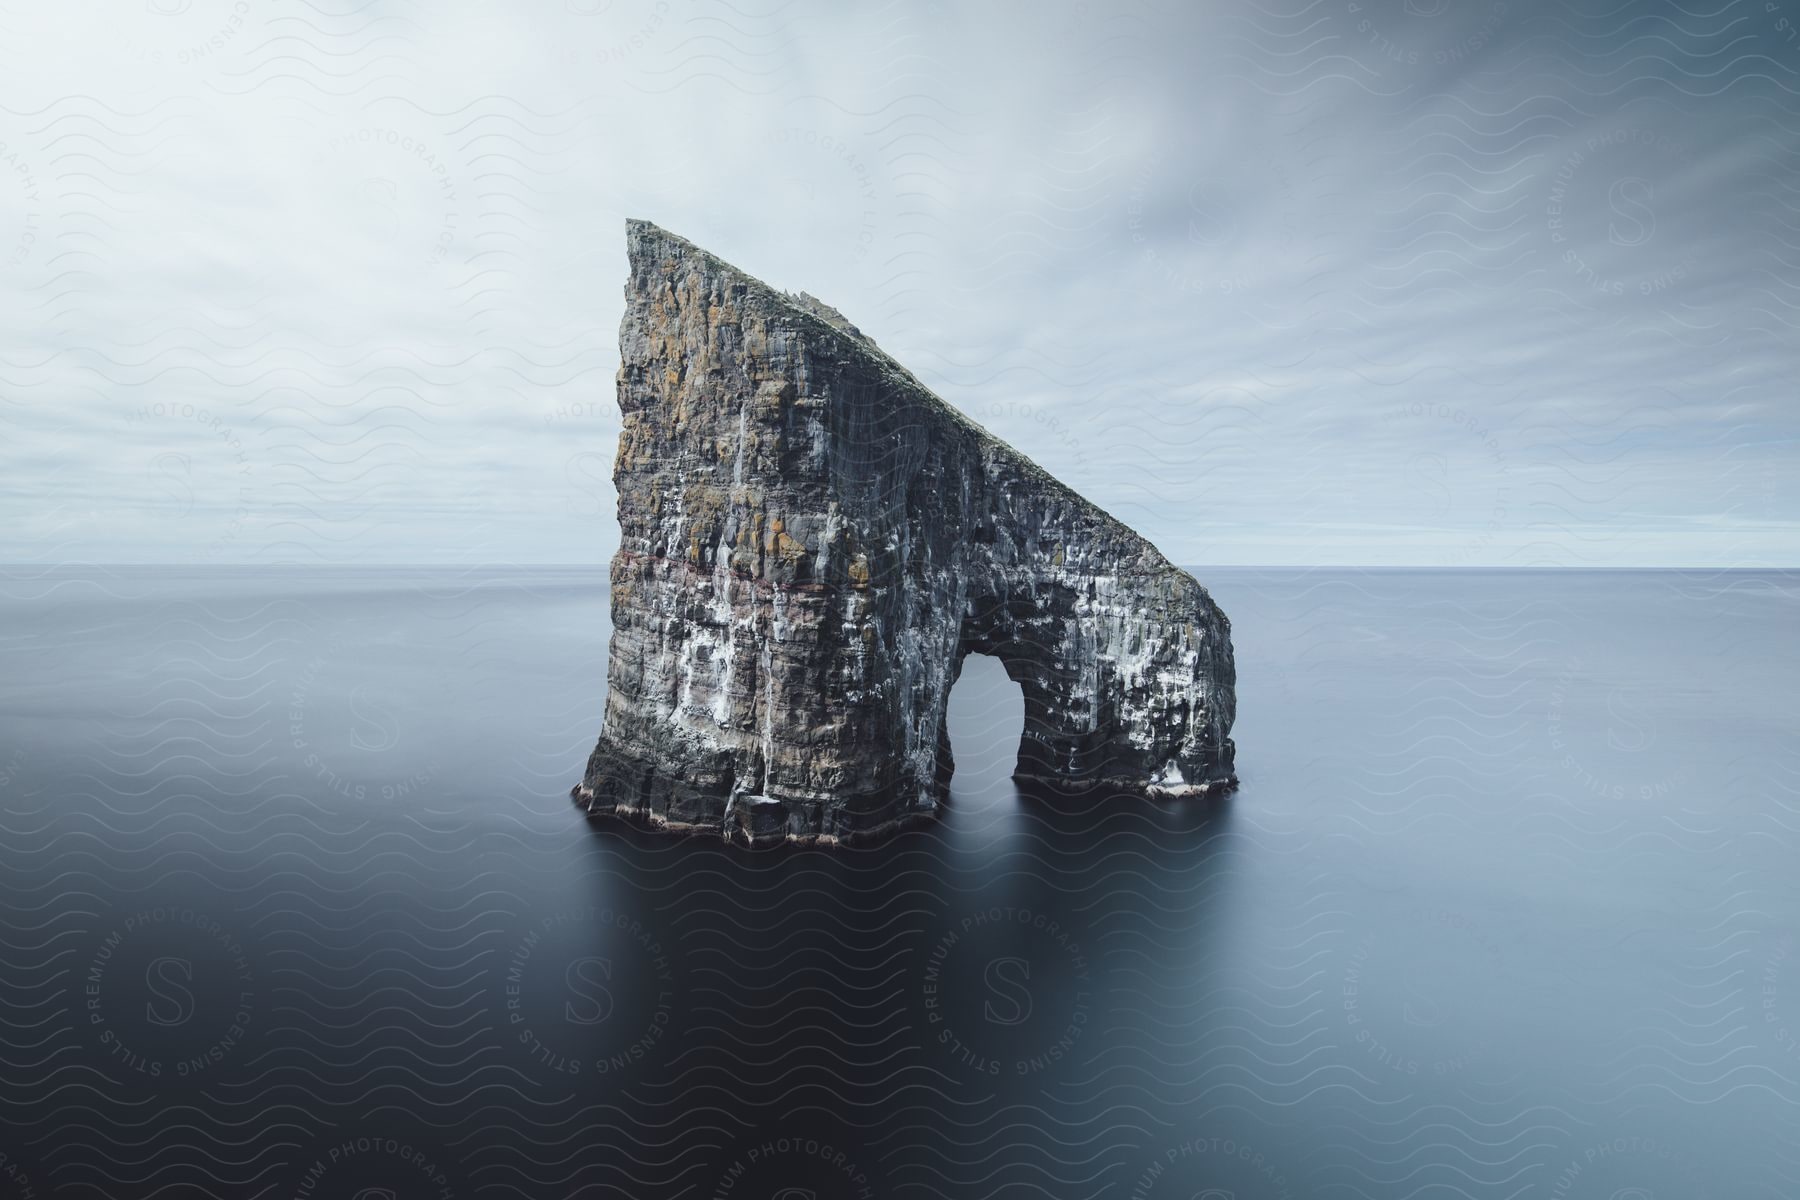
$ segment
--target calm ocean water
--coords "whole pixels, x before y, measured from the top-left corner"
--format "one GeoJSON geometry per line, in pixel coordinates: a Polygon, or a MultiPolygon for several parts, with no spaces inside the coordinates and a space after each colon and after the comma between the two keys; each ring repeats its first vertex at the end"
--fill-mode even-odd
{"type": "Polygon", "coordinates": [[[744,850],[585,823],[566,798],[599,729],[607,636],[605,570],[11,569],[0,578],[0,874],[5,1033],[0,1048],[0,1196],[439,1197],[1205,1197],[1520,1197],[1666,1200],[1800,1196],[1800,573],[1200,570],[1234,624],[1240,675],[1240,792],[1224,802],[1163,805],[1022,797],[1008,777],[1024,706],[993,660],[972,660],[953,698],[954,805],[942,824],[867,850],[744,850]]]}

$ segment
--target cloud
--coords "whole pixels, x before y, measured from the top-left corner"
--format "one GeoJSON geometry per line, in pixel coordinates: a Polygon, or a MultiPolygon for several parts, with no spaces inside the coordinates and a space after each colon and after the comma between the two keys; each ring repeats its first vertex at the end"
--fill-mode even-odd
{"type": "Polygon", "coordinates": [[[0,505],[9,561],[603,562],[615,539],[609,476],[625,215],[651,218],[771,281],[831,301],[943,395],[1187,562],[1747,565],[1792,562],[1800,504],[1792,476],[1800,186],[1792,166],[1800,55],[1761,9],[1633,6],[1592,13],[1542,3],[1076,4],[705,7],[680,0],[261,6],[230,0],[150,0],[145,4],[16,6],[1,19],[10,99],[0,114],[0,284],[14,336],[0,356],[0,505]]]}

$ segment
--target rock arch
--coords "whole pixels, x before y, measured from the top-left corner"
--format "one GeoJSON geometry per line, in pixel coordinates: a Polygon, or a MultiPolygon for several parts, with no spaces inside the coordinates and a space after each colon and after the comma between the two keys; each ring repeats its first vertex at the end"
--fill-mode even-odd
{"type": "Polygon", "coordinates": [[[1016,774],[1037,782],[1165,795],[1195,794],[1233,786],[1234,669],[1229,623],[1204,589],[1143,539],[936,397],[836,312],[807,295],[782,294],[657,226],[632,220],[618,390],[623,423],[615,466],[622,544],[612,563],[613,634],[602,736],[573,795],[587,811],[748,840],[840,841],[872,837],[937,812],[949,777],[946,702],[964,654],[993,653],[1025,691],[1027,718],[1016,774]]]}

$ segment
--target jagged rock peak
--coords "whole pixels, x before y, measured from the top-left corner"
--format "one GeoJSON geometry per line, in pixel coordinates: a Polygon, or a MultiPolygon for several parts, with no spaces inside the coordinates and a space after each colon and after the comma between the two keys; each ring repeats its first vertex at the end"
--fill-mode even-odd
{"type": "Polygon", "coordinates": [[[931,393],[833,308],[805,294],[786,295],[651,223],[631,220],[618,394],[623,420],[615,467],[622,541],[612,565],[613,633],[602,734],[574,796],[587,811],[751,842],[865,840],[938,812],[952,768],[945,719],[948,696],[967,653],[995,654],[1025,692],[1026,724],[1015,773],[1020,780],[1157,795],[1195,794],[1233,786],[1235,679],[1229,623],[1202,587],[1141,538],[931,393]]]}

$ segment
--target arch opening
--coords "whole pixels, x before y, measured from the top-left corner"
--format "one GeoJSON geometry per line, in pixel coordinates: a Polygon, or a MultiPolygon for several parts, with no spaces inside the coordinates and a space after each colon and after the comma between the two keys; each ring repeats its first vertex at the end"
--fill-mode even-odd
{"type": "Polygon", "coordinates": [[[956,670],[945,711],[946,743],[940,747],[940,770],[954,797],[965,800],[997,794],[1010,795],[1025,727],[1026,706],[1023,687],[1011,677],[1001,658],[983,651],[966,652],[956,670]]]}

